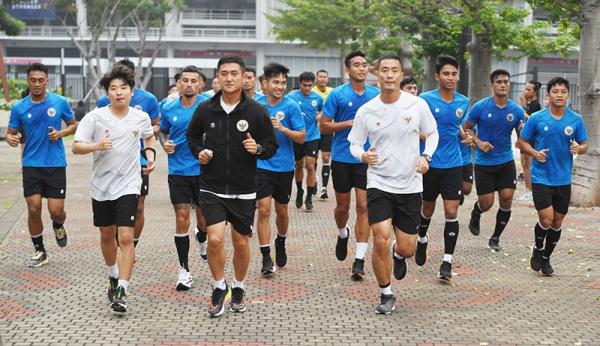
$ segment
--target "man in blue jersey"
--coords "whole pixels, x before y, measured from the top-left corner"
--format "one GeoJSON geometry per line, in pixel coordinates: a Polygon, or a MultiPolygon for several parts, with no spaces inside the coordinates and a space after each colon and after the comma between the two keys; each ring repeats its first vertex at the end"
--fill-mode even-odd
{"type": "Polygon", "coordinates": [[[312,196],[316,194],[317,185],[316,174],[316,160],[318,153],[320,134],[317,121],[317,117],[323,109],[323,101],[322,97],[312,90],[315,79],[314,73],[310,72],[303,72],[299,76],[300,89],[293,92],[287,96],[297,102],[300,107],[306,126],[306,141],[302,144],[298,144],[294,143],[295,163],[295,179],[297,188],[296,207],[301,209],[303,202],[303,192],[302,183],[304,179],[304,169],[306,169],[306,195],[305,206],[307,211],[311,211],[313,208],[312,196]]]}
{"type": "MultiPolygon", "coordinates": [[[[459,226],[457,213],[462,192],[462,168],[463,164],[457,138],[461,133],[460,129],[461,119],[468,109],[469,101],[466,97],[456,91],[456,84],[458,80],[458,63],[455,58],[448,56],[441,56],[437,59],[435,78],[438,82],[438,89],[422,93],[420,97],[426,101],[436,121],[439,134],[439,143],[433,157],[427,157],[430,162],[430,169],[423,177],[423,197],[422,214],[415,258],[416,263],[422,266],[426,261],[426,252],[428,240],[427,231],[434,212],[437,196],[442,195],[445,219],[444,236],[444,254],[438,275],[439,279],[448,280],[452,278],[452,259],[456,245],[459,231],[459,226]]],[[[472,140],[466,137],[462,139],[465,145],[471,145],[472,140]]]]}
{"type": "Polygon", "coordinates": [[[520,106],[508,98],[510,87],[510,73],[500,68],[491,73],[490,80],[493,95],[483,99],[474,104],[467,117],[465,128],[473,136],[476,147],[475,168],[475,178],[478,200],[474,205],[471,215],[469,227],[472,234],[479,235],[481,214],[490,209],[494,202],[494,194],[497,190],[500,205],[496,217],[495,231],[488,241],[488,246],[495,251],[500,251],[499,239],[505,228],[510,218],[512,201],[516,187],[516,169],[513,156],[511,136],[513,130],[518,133],[525,119],[524,112],[520,106]],[[477,133],[471,130],[477,125],[477,133]]]}
{"type": "Polygon", "coordinates": [[[270,219],[272,203],[274,199],[276,217],[277,235],[274,242],[276,253],[276,263],[278,267],[284,267],[287,262],[285,243],[289,225],[288,204],[291,194],[294,171],[294,143],[304,143],[306,136],[306,126],[300,108],[296,102],[285,95],[287,79],[289,68],[277,63],[270,63],[264,67],[265,85],[267,94],[258,100],[268,111],[276,134],[279,146],[274,156],[266,160],[259,159],[257,163],[257,192],[256,196],[258,209],[257,227],[260,250],[263,258],[261,273],[264,277],[271,276],[274,272],[274,266],[270,253],[271,231],[270,219]]]}
{"type": "MultiPolygon", "coordinates": [[[[139,110],[141,110],[149,115],[152,126],[157,127],[159,123],[159,111],[160,111],[156,97],[150,93],[140,88],[134,88],[134,92],[130,102],[130,106],[139,110]]],[[[134,236],[134,245],[137,246],[145,223],[144,214],[144,208],[145,198],[149,192],[149,175],[146,173],[147,169],[147,161],[143,154],[140,157],[142,168],[141,174],[143,182],[138,201],[138,207],[136,216],[136,220],[134,236]]],[[[135,65],[129,59],[124,59],[115,63],[126,66],[135,72],[135,65]]],[[[98,108],[110,105],[110,100],[105,95],[98,100],[98,108]]]]}
{"type": "MultiPolygon", "coordinates": [[[[323,200],[327,200],[328,198],[327,188],[331,171],[331,167],[330,163],[331,159],[331,148],[333,137],[333,133],[322,133],[319,142],[319,149],[321,157],[322,166],[321,169],[322,187],[318,197],[323,200]]],[[[328,85],[329,81],[328,72],[322,69],[316,72],[316,84],[312,90],[322,97],[324,104],[326,101],[328,96],[331,92],[334,89],[328,85]]]]}
{"type": "MultiPolygon", "coordinates": [[[[336,193],[336,206],[334,210],[334,216],[338,231],[336,247],[336,258],[342,262],[347,256],[347,250],[350,228],[347,224],[351,198],[351,189],[355,188],[356,202],[356,220],[355,224],[356,244],[355,259],[352,268],[351,278],[356,281],[364,281],[364,258],[368,247],[369,235],[369,227],[367,213],[367,195],[366,191],[367,175],[367,164],[353,157],[350,151],[348,138],[357,110],[380,93],[378,89],[366,84],[368,65],[365,54],[359,51],[353,51],[344,58],[345,70],[349,77],[349,82],[337,87],[329,94],[320,121],[321,133],[334,133],[332,145],[332,177],[334,189],[336,193]]],[[[364,147],[368,149],[368,143],[364,147]]]]}
{"type": "Polygon", "coordinates": [[[585,127],[581,116],[568,108],[567,103],[569,99],[569,83],[565,78],[557,77],[550,80],[547,84],[549,107],[533,114],[529,118],[521,132],[519,142],[521,150],[525,153],[533,157],[531,168],[533,201],[538,214],[539,219],[534,229],[535,242],[530,260],[530,267],[536,272],[541,270],[542,274],[548,276],[552,275],[554,271],[550,263],[550,257],[560,238],[562,223],[568,211],[570,201],[573,163],[573,155],[580,155],[588,152],[587,136],[585,127]]]}
{"type": "Polygon", "coordinates": [[[244,72],[243,89],[247,97],[251,98],[256,100],[263,96],[262,94],[256,91],[256,70],[251,67],[246,67],[246,71],[244,72]]]}
{"type": "Polygon", "coordinates": [[[202,79],[199,69],[193,65],[185,67],[182,71],[179,83],[182,89],[180,98],[166,104],[162,110],[159,139],[165,151],[168,155],[168,182],[171,202],[174,208],[176,219],[176,228],[174,238],[180,265],[176,290],[189,290],[193,282],[188,263],[189,243],[190,210],[193,203],[196,207],[196,226],[195,231],[196,237],[200,244],[200,253],[203,259],[206,259],[206,235],[205,224],[202,213],[198,207],[200,165],[198,161],[192,154],[187,144],[186,131],[189,123],[196,108],[204,99],[198,92],[202,79]]]}
{"type": "Polygon", "coordinates": [[[28,228],[36,252],[27,262],[27,267],[38,267],[48,263],[48,258],[43,239],[43,223],[41,218],[42,208],[42,198],[47,198],[48,209],[52,222],[56,240],[60,248],[67,245],[67,233],[63,225],[66,218],[66,213],[64,209],[64,201],[66,194],[66,158],[62,138],[75,132],[76,120],[67,100],[63,97],[47,91],[48,79],[48,69],[44,64],[34,63],[27,68],[27,81],[30,94],[12,106],[6,138],[9,145],[16,148],[24,137],[24,147],[22,153],[23,190],[28,209],[28,228]],[[62,130],[62,120],[68,125],[62,130]]]}

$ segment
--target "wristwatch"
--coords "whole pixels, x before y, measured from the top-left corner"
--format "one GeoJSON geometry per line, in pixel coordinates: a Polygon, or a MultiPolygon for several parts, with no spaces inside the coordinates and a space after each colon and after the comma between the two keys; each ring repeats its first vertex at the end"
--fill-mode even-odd
{"type": "Polygon", "coordinates": [[[261,145],[257,143],[257,149],[256,153],[257,155],[261,155],[264,151],[264,149],[261,145]]]}
{"type": "Polygon", "coordinates": [[[421,157],[423,157],[428,161],[426,162],[430,163],[432,159],[431,156],[430,156],[426,154],[422,154],[421,157]]]}

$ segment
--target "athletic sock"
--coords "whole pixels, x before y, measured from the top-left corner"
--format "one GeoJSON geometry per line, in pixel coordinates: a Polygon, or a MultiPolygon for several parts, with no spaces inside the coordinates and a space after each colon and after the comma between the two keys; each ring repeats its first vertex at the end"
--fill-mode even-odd
{"type": "Polygon", "coordinates": [[[483,213],[481,209],[480,210],[479,202],[475,202],[472,212],[472,215],[478,218],[480,217],[482,213],[483,213]]]}
{"type": "Polygon", "coordinates": [[[140,240],[139,238],[135,238],[133,239],[134,247],[134,248],[137,247],[138,244],[140,240]]]}
{"type": "Polygon", "coordinates": [[[119,279],[118,282],[118,286],[124,287],[125,291],[127,291],[129,282],[130,281],[126,280],[119,279]]]}
{"type": "Polygon", "coordinates": [[[244,289],[244,282],[242,281],[240,282],[234,279],[233,282],[232,288],[239,288],[244,289]]]}
{"type": "Polygon", "coordinates": [[[381,293],[381,294],[385,295],[389,295],[393,294],[392,290],[391,289],[390,283],[388,283],[384,285],[379,285],[381,293]]]}
{"type": "Polygon", "coordinates": [[[505,209],[499,208],[497,212],[496,219],[496,223],[494,232],[492,236],[494,238],[499,238],[503,232],[507,224],[510,219],[511,213],[511,209],[505,209]]]}
{"type": "Polygon", "coordinates": [[[278,233],[277,234],[277,239],[282,242],[285,242],[287,235],[282,235],[278,233]]]}
{"type": "Polygon", "coordinates": [[[316,185],[311,187],[307,186],[307,192],[306,201],[312,201],[312,196],[316,191],[317,188],[316,185]]]}
{"type": "Polygon", "coordinates": [[[538,223],[537,222],[536,225],[534,229],[535,239],[535,246],[538,250],[542,250],[544,247],[544,241],[548,232],[548,228],[544,228],[538,223]]]}
{"type": "Polygon", "coordinates": [[[110,266],[107,265],[106,271],[109,276],[109,277],[113,278],[118,279],[119,275],[119,270],[118,265],[116,262],[114,265],[110,266]]]}
{"type": "Polygon", "coordinates": [[[214,287],[219,289],[224,290],[227,288],[226,283],[224,278],[220,280],[215,280],[214,283],[214,287]]]}
{"type": "Polygon", "coordinates": [[[368,243],[362,242],[357,242],[356,244],[356,248],[355,259],[364,259],[368,247],[368,243]]]}
{"type": "Polygon", "coordinates": [[[175,233],[174,239],[178,255],[180,266],[189,272],[188,262],[189,246],[189,236],[187,233],[183,234],[179,234],[175,233]]]}
{"type": "Polygon", "coordinates": [[[331,168],[330,169],[330,164],[323,164],[321,172],[322,178],[322,185],[323,187],[327,187],[328,185],[328,181],[330,176],[330,172],[331,168]]]}
{"type": "Polygon", "coordinates": [[[206,230],[202,230],[197,225],[196,228],[198,231],[197,233],[196,231],[196,236],[197,240],[201,243],[204,243],[207,239],[207,234],[206,230]]]}
{"type": "Polygon", "coordinates": [[[270,244],[265,244],[267,245],[261,245],[260,248],[261,253],[264,259],[265,258],[270,257],[270,244]]]}
{"type": "Polygon", "coordinates": [[[443,259],[444,262],[452,263],[452,261],[453,255],[451,254],[444,254],[443,259]]]}
{"type": "Polygon", "coordinates": [[[549,258],[553,252],[561,236],[561,229],[555,229],[551,227],[550,228],[547,233],[543,256],[545,258],[549,258]]]}
{"type": "Polygon", "coordinates": [[[64,224],[60,224],[54,221],[52,222],[53,224],[53,229],[59,229],[64,226],[62,225],[64,224]]]}
{"type": "Polygon", "coordinates": [[[459,224],[457,218],[452,220],[446,220],[444,231],[444,253],[451,255],[453,254],[456,246],[459,230],[459,224]]]}
{"type": "Polygon", "coordinates": [[[300,191],[303,191],[302,185],[302,181],[296,181],[296,184],[298,193],[300,193],[300,191]]]}
{"type": "Polygon", "coordinates": [[[430,224],[431,220],[431,218],[427,218],[421,214],[421,219],[419,227],[419,232],[418,234],[420,238],[425,238],[427,235],[428,228],[430,224]]]}
{"type": "Polygon", "coordinates": [[[39,235],[31,236],[31,239],[35,249],[40,252],[46,252],[43,241],[43,235],[41,232],[39,235]]]}
{"type": "Polygon", "coordinates": [[[343,239],[348,238],[349,234],[348,230],[348,226],[344,226],[343,228],[338,228],[339,238],[343,239]]]}

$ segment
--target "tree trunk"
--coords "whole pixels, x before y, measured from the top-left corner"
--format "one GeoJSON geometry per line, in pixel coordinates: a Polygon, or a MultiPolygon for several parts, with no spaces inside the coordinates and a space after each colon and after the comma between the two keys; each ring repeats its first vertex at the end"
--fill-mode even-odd
{"type": "Polygon", "coordinates": [[[572,190],[572,201],[575,206],[600,206],[600,79],[600,6],[597,1],[580,1],[581,16],[581,24],[579,71],[579,94],[581,113],[584,120],[588,136],[589,150],[587,154],[580,156],[575,160],[572,190]]]}
{"type": "Polygon", "coordinates": [[[340,72],[340,84],[344,83],[346,78],[345,75],[345,68],[344,61],[346,54],[347,56],[346,47],[347,47],[343,39],[342,40],[340,44],[340,61],[341,65],[340,72]]]}
{"type": "Polygon", "coordinates": [[[472,32],[472,40],[470,43],[468,48],[471,54],[471,57],[469,65],[469,73],[468,80],[469,84],[468,91],[468,96],[472,104],[485,97],[490,96],[489,85],[489,76],[491,72],[492,56],[492,49],[483,42],[479,36],[472,32]]]}
{"type": "Polygon", "coordinates": [[[414,48],[411,42],[404,39],[398,52],[398,56],[400,57],[402,64],[404,76],[414,76],[414,71],[411,60],[414,54],[414,48]]]}
{"type": "Polygon", "coordinates": [[[436,73],[435,66],[437,57],[433,56],[427,56],[424,58],[423,77],[423,84],[422,91],[428,91],[437,88],[437,84],[435,80],[434,75],[436,73]]]}
{"type": "Polygon", "coordinates": [[[468,28],[464,28],[462,32],[460,41],[459,46],[459,55],[456,57],[459,63],[459,81],[457,85],[457,91],[464,95],[468,95],[469,69],[468,62],[465,56],[468,48],[468,44],[471,39],[471,30],[468,28]]]}

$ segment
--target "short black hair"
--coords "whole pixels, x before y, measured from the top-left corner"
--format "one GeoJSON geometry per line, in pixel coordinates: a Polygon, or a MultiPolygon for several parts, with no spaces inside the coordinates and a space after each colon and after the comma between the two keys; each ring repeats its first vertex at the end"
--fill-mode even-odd
{"type": "Polygon", "coordinates": [[[135,72],[135,64],[131,61],[129,59],[125,58],[117,62],[116,64],[120,64],[125,66],[129,68],[134,72],[135,72]]]}
{"type": "Polygon", "coordinates": [[[99,83],[105,90],[107,93],[111,82],[115,79],[119,79],[128,84],[133,89],[135,85],[135,73],[131,69],[126,66],[122,64],[115,64],[112,68],[110,72],[106,73],[101,79],[99,83]]]}
{"type": "Polygon", "coordinates": [[[299,82],[306,81],[314,82],[316,77],[315,78],[315,74],[312,72],[302,72],[299,76],[299,82]]]}
{"type": "Polygon", "coordinates": [[[439,55],[437,59],[435,67],[437,75],[438,74],[439,74],[442,68],[446,65],[450,65],[454,67],[458,70],[459,69],[459,65],[457,60],[453,57],[448,55],[439,55]]]}
{"type": "Polygon", "coordinates": [[[198,72],[200,76],[204,83],[206,83],[207,78],[205,74],[199,69],[198,68],[198,72]]]}
{"type": "Polygon", "coordinates": [[[406,76],[408,77],[404,77],[400,84],[400,86],[401,90],[404,86],[412,84],[417,84],[417,82],[415,78],[411,76],[406,76]]]}
{"type": "Polygon", "coordinates": [[[184,68],[181,72],[181,76],[184,73],[194,73],[198,74],[200,78],[202,78],[201,71],[194,65],[189,65],[185,67],[184,68]]]}
{"type": "Polygon", "coordinates": [[[550,90],[556,85],[563,85],[568,89],[566,90],[570,91],[570,85],[568,80],[562,77],[554,77],[547,82],[547,93],[550,93],[550,90]]]}
{"type": "Polygon", "coordinates": [[[241,57],[233,55],[226,55],[222,57],[218,60],[217,67],[217,71],[219,71],[221,66],[228,63],[233,63],[238,64],[241,68],[242,72],[244,72],[246,68],[243,60],[241,57]]]}
{"type": "Polygon", "coordinates": [[[274,62],[273,62],[264,66],[263,70],[264,74],[264,79],[269,80],[280,75],[283,75],[286,79],[290,70],[285,66],[281,64],[274,62]]]}
{"type": "Polygon", "coordinates": [[[265,77],[264,78],[264,74],[262,74],[258,77],[259,81],[260,82],[264,81],[265,77]]]}
{"type": "Polygon", "coordinates": [[[345,56],[344,63],[344,64],[346,68],[349,68],[350,66],[350,62],[353,58],[357,57],[361,57],[366,59],[366,56],[364,52],[360,51],[354,51],[345,56]]]}
{"type": "Polygon", "coordinates": [[[39,71],[44,72],[47,76],[48,74],[48,67],[45,65],[41,63],[30,63],[27,69],[27,74],[28,76],[30,72],[35,71],[39,71]]]}
{"type": "Polygon", "coordinates": [[[181,77],[181,73],[177,73],[174,75],[174,79],[176,83],[177,82],[179,81],[181,77]]]}
{"type": "Polygon", "coordinates": [[[167,91],[167,92],[171,89],[175,87],[177,87],[177,85],[176,84],[172,84],[168,86],[167,91]]]}
{"type": "Polygon", "coordinates": [[[510,80],[510,74],[507,70],[503,69],[495,69],[490,75],[490,82],[493,83],[496,78],[503,75],[508,77],[510,80]]]}
{"type": "Polygon", "coordinates": [[[324,74],[328,75],[328,72],[326,70],[322,69],[321,69],[316,72],[317,77],[319,73],[326,73],[324,74]]]}
{"type": "Polygon", "coordinates": [[[529,83],[527,84],[532,84],[535,93],[539,93],[538,92],[541,86],[541,83],[539,81],[535,80],[531,80],[527,82],[529,83]]]}
{"type": "Polygon", "coordinates": [[[397,60],[400,64],[401,69],[403,67],[401,59],[398,56],[398,55],[391,53],[387,53],[389,54],[385,54],[378,59],[377,58],[376,65],[376,69],[379,69],[380,63],[381,61],[386,60],[397,60]]]}
{"type": "Polygon", "coordinates": [[[256,78],[256,69],[252,67],[246,67],[245,72],[249,72],[253,73],[256,78]]]}

